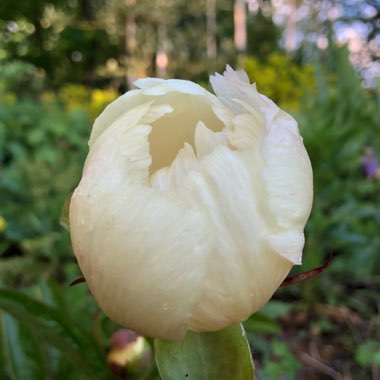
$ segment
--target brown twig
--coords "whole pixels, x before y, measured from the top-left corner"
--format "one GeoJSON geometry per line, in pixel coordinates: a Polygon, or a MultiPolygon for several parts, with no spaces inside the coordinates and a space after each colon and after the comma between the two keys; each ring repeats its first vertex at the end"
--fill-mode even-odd
{"type": "Polygon", "coordinates": [[[316,358],[304,352],[299,352],[297,356],[298,356],[300,360],[311,367],[328,376],[335,380],[346,380],[343,375],[316,358]]]}
{"type": "MultiPolygon", "coordinates": [[[[332,253],[331,253],[325,263],[319,267],[310,270],[293,276],[288,276],[283,282],[280,286],[282,287],[292,285],[306,280],[314,277],[318,275],[328,268],[331,262],[333,257],[332,253]]],[[[79,278],[70,283],[70,286],[73,286],[82,283],[86,282],[86,280],[83,276],[79,278]]]]}
{"type": "Polygon", "coordinates": [[[74,286],[78,284],[86,282],[86,279],[83,277],[81,277],[75,280],[70,283],[70,286],[74,286]]]}
{"type": "Polygon", "coordinates": [[[314,277],[318,275],[328,268],[331,262],[333,257],[332,253],[331,253],[328,258],[324,263],[324,264],[319,267],[310,270],[293,276],[289,276],[285,279],[281,285],[281,287],[285,286],[289,286],[306,280],[314,277]]]}

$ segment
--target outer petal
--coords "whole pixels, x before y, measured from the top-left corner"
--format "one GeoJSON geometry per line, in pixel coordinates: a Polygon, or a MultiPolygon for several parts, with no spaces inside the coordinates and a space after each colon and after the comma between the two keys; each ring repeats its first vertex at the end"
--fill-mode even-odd
{"type": "Polygon", "coordinates": [[[280,256],[267,242],[267,237],[271,224],[271,214],[268,210],[264,196],[266,190],[260,185],[261,159],[255,151],[234,152],[225,147],[219,146],[208,156],[203,159],[199,166],[199,172],[192,171],[185,180],[182,188],[178,190],[194,207],[207,210],[213,227],[218,238],[209,258],[203,296],[201,301],[193,311],[190,329],[197,331],[207,331],[221,329],[244,320],[266,303],[289,272],[292,264],[280,256]],[[250,163],[255,161],[255,167],[250,163]]]}
{"type": "Polygon", "coordinates": [[[268,188],[270,208],[277,219],[280,226],[287,229],[296,226],[303,229],[311,210],[312,198],[312,171],[311,164],[299,134],[283,126],[278,126],[274,123],[270,128],[263,141],[262,152],[266,165],[266,169],[264,173],[264,180],[268,188]]]}
{"type": "MultiPolygon", "coordinates": [[[[162,193],[143,185],[148,179],[148,169],[150,162],[148,138],[150,127],[131,123],[125,123],[122,116],[103,132],[91,149],[82,180],[73,195],[70,207],[70,222],[73,246],[80,266],[91,290],[102,309],[115,321],[147,335],[174,339],[182,337],[187,329],[192,309],[199,302],[206,265],[205,260],[214,237],[202,212],[189,208],[187,204],[168,193],[162,193]]],[[[126,116],[129,121],[140,119],[139,109],[126,116]]]]}
{"type": "Polygon", "coordinates": [[[147,335],[168,338],[181,338],[188,328],[197,331],[218,330],[245,319],[265,304],[286,276],[294,262],[299,264],[304,243],[303,228],[311,208],[312,188],[311,167],[294,120],[250,85],[246,74],[227,68],[225,75],[212,77],[211,82],[220,100],[192,82],[146,78],[135,83],[142,89],[129,93],[110,105],[95,123],[90,142],[90,150],[81,183],[73,195],[70,213],[73,246],[81,268],[98,303],[113,320],[147,335]]]}
{"type": "MultiPolygon", "coordinates": [[[[223,76],[217,74],[210,79],[214,89],[220,100],[238,114],[248,111],[252,115],[257,118],[257,111],[261,114],[265,124],[265,130],[262,138],[261,151],[264,162],[263,175],[262,179],[266,185],[269,208],[278,225],[278,236],[273,235],[270,240],[272,247],[279,253],[295,264],[300,264],[304,240],[303,229],[311,210],[313,194],[312,177],[312,170],[309,158],[303,145],[296,122],[292,117],[283,111],[269,99],[257,92],[256,86],[250,84],[248,78],[244,72],[237,72],[228,67],[223,76]],[[279,241],[283,242],[282,247],[278,246],[279,241]],[[285,236],[292,237],[286,240],[285,236]]],[[[252,124],[253,133],[257,133],[257,124],[252,124]]]]}
{"type": "Polygon", "coordinates": [[[220,132],[215,133],[208,129],[204,124],[200,123],[197,128],[196,135],[200,139],[203,134],[206,141],[199,141],[202,150],[207,150],[196,163],[192,149],[186,146],[178,155],[170,167],[156,172],[152,179],[152,184],[159,189],[172,191],[192,208],[207,215],[212,233],[216,238],[207,258],[207,268],[200,302],[194,307],[189,328],[196,331],[208,331],[221,329],[244,320],[266,303],[289,272],[292,264],[280,255],[268,237],[276,232],[276,224],[267,202],[265,185],[261,178],[264,164],[256,145],[254,135],[248,149],[240,152],[231,150],[226,143],[216,144],[221,139],[220,132]]]}
{"type": "Polygon", "coordinates": [[[135,85],[141,90],[132,90],[123,95],[107,106],[95,121],[89,143],[90,147],[106,128],[114,122],[126,112],[149,101],[156,101],[156,105],[160,103],[160,98],[165,100],[166,105],[172,98],[175,102],[177,95],[191,95],[193,99],[197,97],[202,97],[204,101],[211,103],[220,108],[219,102],[214,95],[195,83],[189,81],[172,79],[173,80],[167,80],[156,78],[146,78],[135,81],[135,85]],[[162,96],[173,92],[172,97],[166,97],[162,96]]]}

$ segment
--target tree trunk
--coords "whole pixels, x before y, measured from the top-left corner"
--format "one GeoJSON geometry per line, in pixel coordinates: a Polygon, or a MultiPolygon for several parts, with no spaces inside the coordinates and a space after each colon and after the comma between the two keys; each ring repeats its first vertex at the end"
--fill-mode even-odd
{"type": "Polygon", "coordinates": [[[287,18],[286,31],[285,48],[288,53],[292,53],[296,48],[297,41],[296,40],[296,0],[288,0],[288,12],[287,18]]]}
{"type": "Polygon", "coordinates": [[[242,52],[246,51],[247,45],[246,17],[246,0],[235,0],[234,9],[234,38],[235,46],[238,51],[242,52]]]}
{"type": "Polygon", "coordinates": [[[136,24],[134,18],[127,18],[125,26],[125,42],[126,56],[128,57],[126,67],[126,84],[128,89],[132,89],[134,80],[136,79],[131,66],[130,62],[132,62],[133,58],[136,48],[136,24]]]}
{"type": "Polygon", "coordinates": [[[207,0],[206,6],[207,22],[207,59],[215,59],[217,55],[216,34],[217,27],[216,18],[216,0],[207,0]]]}

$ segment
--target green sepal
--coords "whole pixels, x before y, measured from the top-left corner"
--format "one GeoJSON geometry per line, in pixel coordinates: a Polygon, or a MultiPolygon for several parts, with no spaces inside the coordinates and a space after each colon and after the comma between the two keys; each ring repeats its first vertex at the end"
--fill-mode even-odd
{"type": "Polygon", "coordinates": [[[60,218],[60,225],[69,231],[70,226],[69,215],[69,211],[71,199],[73,193],[70,193],[65,200],[65,201],[62,208],[60,218]]]}
{"type": "Polygon", "coordinates": [[[197,333],[189,331],[182,341],[172,341],[156,339],[154,344],[155,350],[155,357],[158,369],[162,380],[236,380],[250,380],[254,379],[254,367],[249,346],[243,326],[239,324],[220,331],[214,332],[197,333]]]}

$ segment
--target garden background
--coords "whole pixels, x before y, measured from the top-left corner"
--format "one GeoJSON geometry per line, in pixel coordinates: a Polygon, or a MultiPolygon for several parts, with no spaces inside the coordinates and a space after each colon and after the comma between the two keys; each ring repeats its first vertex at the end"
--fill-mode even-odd
{"type": "Polygon", "coordinates": [[[380,82],[376,77],[380,52],[380,2],[375,0],[274,0],[270,1],[218,0],[47,0],[19,1],[1,0],[0,5],[0,379],[159,379],[149,351],[150,340],[137,348],[127,344],[128,337],[99,311],[85,284],[69,287],[70,282],[81,276],[60,214],[64,203],[79,181],[93,120],[109,102],[132,87],[134,79],[146,76],[174,77],[193,80],[207,87],[209,73],[224,71],[226,64],[245,69],[260,90],[297,118],[313,166],[315,193],[313,212],[307,226],[303,265],[292,270],[296,273],[321,265],[331,252],[334,256],[331,266],[320,276],[304,283],[279,289],[268,305],[245,323],[257,370],[257,379],[380,379],[380,174],[376,170],[376,157],[380,158],[380,82]],[[137,359],[125,369],[122,361],[137,355],[137,359]]]}

